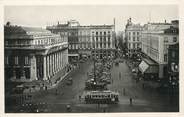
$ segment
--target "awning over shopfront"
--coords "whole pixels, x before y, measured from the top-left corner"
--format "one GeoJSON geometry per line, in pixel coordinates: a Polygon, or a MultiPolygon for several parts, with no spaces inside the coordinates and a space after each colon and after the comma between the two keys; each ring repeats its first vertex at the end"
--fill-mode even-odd
{"type": "Polygon", "coordinates": [[[158,69],[159,66],[157,65],[159,64],[150,59],[144,58],[140,64],[139,65],[139,70],[143,73],[158,73],[159,67],[158,69]]]}
{"type": "Polygon", "coordinates": [[[143,73],[148,69],[149,65],[144,61],[142,61],[139,65],[139,70],[143,73]]]}

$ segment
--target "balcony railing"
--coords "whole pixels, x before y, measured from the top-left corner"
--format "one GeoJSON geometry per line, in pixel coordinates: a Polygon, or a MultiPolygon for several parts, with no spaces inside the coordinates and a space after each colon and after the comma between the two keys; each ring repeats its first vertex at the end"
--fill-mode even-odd
{"type": "Polygon", "coordinates": [[[41,44],[37,45],[29,44],[11,44],[5,45],[5,49],[6,47],[9,48],[19,48],[22,49],[20,48],[25,49],[44,49],[50,47],[48,46],[52,47],[61,45],[65,45],[69,43],[53,43],[51,44],[41,44]]]}

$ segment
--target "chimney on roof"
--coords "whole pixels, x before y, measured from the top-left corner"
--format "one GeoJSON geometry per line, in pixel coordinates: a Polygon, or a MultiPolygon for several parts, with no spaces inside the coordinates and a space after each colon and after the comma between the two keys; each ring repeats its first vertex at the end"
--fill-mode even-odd
{"type": "Polygon", "coordinates": [[[12,24],[8,21],[6,24],[6,26],[10,26],[12,24]]]}
{"type": "Polygon", "coordinates": [[[115,26],[116,22],[115,17],[113,20],[114,22],[113,26],[114,24],[114,33],[115,31],[115,26]]]}
{"type": "Polygon", "coordinates": [[[130,23],[131,21],[131,16],[129,19],[130,23]]]}

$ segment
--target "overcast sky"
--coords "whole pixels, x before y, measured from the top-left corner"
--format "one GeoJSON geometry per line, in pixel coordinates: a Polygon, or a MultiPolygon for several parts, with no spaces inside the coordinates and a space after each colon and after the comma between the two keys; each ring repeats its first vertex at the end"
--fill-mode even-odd
{"type": "Polygon", "coordinates": [[[46,25],[51,24],[55,24],[58,22],[56,21],[64,22],[68,20],[73,19],[78,20],[81,25],[100,24],[113,24],[113,18],[117,19],[116,20],[116,31],[120,31],[124,30],[125,26],[126,23],[128,18],[131,17],[133,23],[139,23],[144,24],[148,22],[151,18],[151,22],[164,22],[165,18],[169,23],[172,20],[179,19],[178,13],[178,9],[177,5],[143,5],[103,5],[74,5],[76,6],[68,5],[69,6],[65,5],[61,6],[5,6],[4,13],[4,24],[8,21],[15,25],[33,26],[42,27],[46,27],[46,25]]]}

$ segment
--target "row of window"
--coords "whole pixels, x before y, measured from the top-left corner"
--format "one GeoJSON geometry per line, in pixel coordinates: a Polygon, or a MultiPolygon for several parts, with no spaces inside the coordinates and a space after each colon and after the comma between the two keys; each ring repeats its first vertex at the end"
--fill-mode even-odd
{"type": "Polygon", "coordinates": [[[89,43],[87,44],[79,44],[79,48],[91,48],[91,44],[89,43]]]}
{"type": "Polygon", "coordinates": [[[158,56],[159,58],[158,54],[158,50],[156,50],[152,48],[151,50],[150,48],[150,54],[153,59],[157,61],[159,59],[158,56]]]}
{"type": "Polygon", "coordinates": [[[23,61],[24,65],[30,65],[30,60],[29,56],[20,57],[18,56],[5,56],[5,64],[8,65],[20,65],[23,61]]]}
{"type": "Polygon", "coordinates": [[[69,50],[70,49],[74,49],[85,48],[91,48],[91,45],[94,49],[95,47],[98,48],[110,48],[111,44],[109,43],[105,44],[99,43],[101,44],[97,43],[93,43],[92,46],[90,43],[87,43],[83,44],[72,44],[68,45],[69,50]]]}
{"type": "Polygon", "coordinates": [[[115,98],[119,96],[116,95],[87,95],[86,98],[115,98]]]}
{"type": "MultiPolygon", "coordinates": [[[[98,38],[99,37],[96,37],[96,42],[102,42],[102,41],[106,42],[106,38],[109,43],[110,41],[110,37],[104,38],[102,40],[102,37],[98,38]]],[[[92,36],[93,43],[95,40],[95,38],[93,37],[92,36]]]]}
{"type": "MultiPolygon", "coordinates": [[[[79,32],[76,31],[74,32],[60,32],[60,35],[63,35],[67,36],[65,35],[71,36],[84,35],[88,36],[87,35],[89,36],[90,35],[90,31],[77,31],[79,32]]],[[[112,32],[108,31],[105,31],[101,32],[103,31],[97,32],[99,31],[94,32],[93,30],[92,35],[96,34],[97,35],[104,35],[108,34],[108,35],[112,32]]]]}
{"type": "Polygon", "coordinates": [[[138,44],[134,43],[131,45],[133,46],[131,46],[130,42],[128,45],[129,49],[134,48],[132,49],[140,48],[140,45],[142,44],[136,43],[138,44]]]}
{"type": "MultiPolygon", "coordinates": [[[[169,42],[168,37],[164,37],[164,43],[168,43],[169,42]]],[[[177,37],[173,37],[172,40],[172,42],[177,42],[177,37]]]]}
{"type": "Polygon", "coordinates": [[[42,39],[34,40],[34,44],[37,45],[44,45],[51,44],[55,44],[63,42],[66,42],[67,40],[67,38],[51,38],[47,39],[42,39]]]}
{"type": "MultiPolygon", "coordinates": [[[[136,37],[132,37],[133,41],[136,41],[136,37]]],[[[131,39],[130,35],[129,37],[128,37],[130,41],[131,39]]],[[[137,37],[137,41],[139,41],[139,37],[137,37]]]]}
{"type": "Polygon", "coordinates": [[[164,54],[164,62],[167,62],[168,58],[168,55],[166,54],[164,54]]]}
{"type": "Polygon", "coordinates": [[[67,40],[67,38],[47,38],[49,39],[44,39],[30,40],[6,40],[5,42],[5,46],[9,46],[14,45],[12,46],[16,45],[14,46],[19,45],[32,45],[30,44],[37,45],[46,45],[55,44],[63,42],[66,42],[67,40]]]}
{"type": "MultiPolygon", "coordinates": [[[[98,40],[103,41],[105,42],[106,40],[110,41],[110,36],[106,37],[96,37],[92,36],[93,41],[94,39],[98,40]]],[[[85,41],[83,42],[87,41],[90,41],[90,38],[79,38],[79,42],[85,41]]]]}
{"type": "Polygon", "coordinates": [[[90,38],[79,38],[79,42],[90,42],[90,38]]]}
{"type": "Polygon", "coordinates": [[[5,46],[12,45],[30,45],[31,43],[31,41],[29,40],[6,40],[5,42],[5,46]]]}
{"type": "MultiPolygon", "coordinates": [[[[110,48],[110,43],[106,44],[105,45],[104,43],[103,48],[109,47],[107,48],[110,48]]],[[[96,44],[97,49],[98,48],[102,48],[102,43],[100,44],[96,44]]]]}
{"type": "Polygon", "coordinates": [[[130,32],[128,33],[130,37],[132,33],[132,35],[133,35],[137,35],[135,34],[140,35],[140,32],[130,32]]]}
{"type": "Polygon", "coordinates": [[[70,49],[78,49],[78,44],[69,44],[68,47],[70,49]]]}
{"type": "Polygon", "coordinates": [[[90,35],[90,31],[79,31],[78,34],[81,35],[90,35]]]}
{"type": "Polygon", "coordinates": [[[60,36],[67,36],[69,34],[66,32],[59,32],[60,36]]]}
{"type": "Polygon", "coordinates": [[[99,35],[104,35],[102,34],[106,35],[107,33],[110,34],[110,31],[105,32],[107,31],[101,32],[103,31],[97,32],[99,31],[94,32],[93,30],[92,34],[96,33],[94,34],[99,35]]]}

